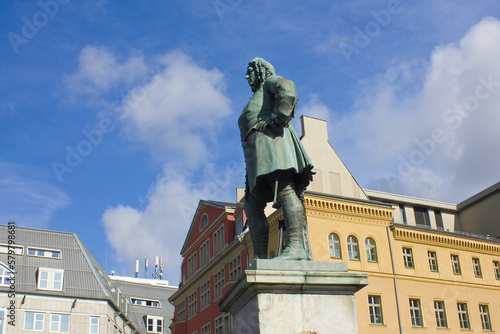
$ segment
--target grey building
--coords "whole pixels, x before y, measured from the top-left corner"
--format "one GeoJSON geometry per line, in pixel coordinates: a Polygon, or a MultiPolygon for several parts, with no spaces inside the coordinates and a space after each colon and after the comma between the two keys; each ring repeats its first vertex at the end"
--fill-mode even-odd
{"type": "MultiPolygon", "coordinates": [[[[141,318],[136,306],[131,305],[138,299],[149,300],[151,295],[157,294],[157,299],[167,299],[173,288],[159,290],[149,284],[144,288],[135,287],[136,290],[130,288],[129,284],[111,280],[76,234],[20,227],[11,224],[0,226],[0,333],[88,333],[93,334],[116,333],[170,333],[164,326],[165,313],[158,312],[157,308],[151,306],[151,311],[144,313],[145,317],[141,318]],[[154,320],[155,326],[147,326],[149,318],[154,320]],[[132,295],[128,295],[125,291],[130,291],[132,295]]],[[[171,312],[169,307],[159,308],[165,312],[171,312]]],[[[164,301],[162,305],[168,306],[164,301]]]]}
{"type": "Polygon", "coordinates": [[[177,287],[168,286],[168,282],[161,280],[115,276],[111,275],[110,278],[127,298],[130,304],[128,314],[142,332],[151,333],[171,333],[169,326],[174,313],[174,306],[167,300],[173,293],[177,291],[177,287]]]}

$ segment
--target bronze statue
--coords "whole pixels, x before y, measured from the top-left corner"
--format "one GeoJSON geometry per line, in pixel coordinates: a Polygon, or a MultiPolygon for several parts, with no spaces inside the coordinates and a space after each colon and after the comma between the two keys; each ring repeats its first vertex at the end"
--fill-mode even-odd
{"type": "Polygon", "coordinates": [[[293,82],[275,74],[274,67],[262,58],[255,58],[249,62],[245,77],[254,93],[243,110],[238,121],[246,164],[246,178],[245,211],[248,221],[255,259],[267,258],[269,225],[264,210],[268,202],[275,201],[275,207],[282,207],[286,230],[286,238],[285,247],[277,259],[290,260],[312,260],[307,235],[307,226],[303,203],[303,194],[314,173],[312,163],[291,123],[297,102],[296,91],[293,82]]]}

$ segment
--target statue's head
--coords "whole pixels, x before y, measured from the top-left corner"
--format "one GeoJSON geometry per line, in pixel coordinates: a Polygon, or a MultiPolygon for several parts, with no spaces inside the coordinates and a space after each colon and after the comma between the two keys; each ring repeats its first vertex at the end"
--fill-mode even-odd
{"type": "Polygon", "coordinates": [[[248,65],[247,72],[245,77],[251,87],[253,92],[257,91],[264,81],[270,76],[275,74],[275,70],[273,66],[268,62],[262,58],[258,57],[251,60],[248,65]]]}

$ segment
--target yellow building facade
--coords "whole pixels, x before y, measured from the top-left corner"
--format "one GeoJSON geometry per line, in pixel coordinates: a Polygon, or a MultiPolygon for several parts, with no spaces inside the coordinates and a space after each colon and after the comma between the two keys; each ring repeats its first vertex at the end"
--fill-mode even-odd
{"type": "MultiPolygon", "coordinates": [[[[474,333],[494,332],[500,328],[500,270],[498,266],[500,259],[500,241],[468,236],[411,225],[393,223],[394,209],[391,205],[343,198],[314,193],[307,193],[305,203],[311,249],[315,261],[345,261],[349,271],[369,273],[369,284],[355,295],[359,333],[462,333],[466,331],[474,333]]],[[[280,210],[269,216],[270,228],[270,246],[268,252],[270,257],[279,252],[278,242],[280,233],[279,222],[283,218],[280,210]]],[[[249,235],[244,239],[251,261],[253,257],[249,235]]]]}
{"type": "MultiPolygon", "coordinates": [[[[496,222],[495,211],[469,214],[470,218],[465,215],[460,204],[456,205],[361,189],[328,142],[325,122],[309,118],[302,118],[302,125],[304,133],[302,140],[319,172],[305,196],[305,205],[311,250],[315,261],[345,261],[349,271],[369,273],[369,284],[355,295],[359,333],[365,334],[390,333],[475,333],[500,331],[500,238],[485,235],[491,230],[494,236],[499,224],[479,228],[485,216],[496,222]],[[485,236],[461,232],[464,226],[477,226],[473,232],[479,231],[485,236]],[[472,217],[483,217],[479,221],[471,221],[472,217]]],[[[268,217],[270,226],[269,258],[279,254],[284,234],[281,211],[276,211],[268,217]]],[[[474,207],[479,207],[482,200],[489,202],[498,197],[500,185],[492,188],[488,193],[473,196],[474,207]]],[[[250,236],[246,234],[244,241],[251,262],[253,257],[250,236]]],[[[466,207],[471,207],[470,201],[465,201],[466,207]]]]}

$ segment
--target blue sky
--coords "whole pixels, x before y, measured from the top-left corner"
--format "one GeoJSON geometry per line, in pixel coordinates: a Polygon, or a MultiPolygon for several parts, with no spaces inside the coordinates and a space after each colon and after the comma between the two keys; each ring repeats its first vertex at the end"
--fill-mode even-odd
{"type": "Polygon", "coordinates": [[[240,0],[115,2],[110,1],[32,0],[0,3],[0,125],[0,222],[16,221],[18,225],[76,232],[107,271],[132,276],[136,259],[163,257],[166,277],[174,286],[179,280],[180,248],[200,198],[234,202],[236,187],[244,187],[244,166],[237,125],[238,115],[252,93],[243,77],[249,60],[259,55],[272,63],[279,74],[295,81],[300,100],[297,112],[327,120],[330,142],[362,187],[455,203],[499,181],[500,103],[500,4],[495,0],[475,1],[307,1],[244,2],[240,0]]]}

